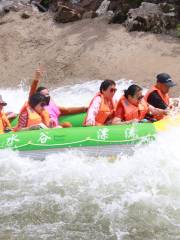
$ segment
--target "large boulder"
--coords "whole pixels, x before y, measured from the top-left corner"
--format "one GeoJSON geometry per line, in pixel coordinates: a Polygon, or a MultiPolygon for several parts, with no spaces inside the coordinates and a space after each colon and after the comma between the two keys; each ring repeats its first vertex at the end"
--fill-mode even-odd
{"type": "Polygon", "coordinates": [[[96,11],[100,6],[103,1],[104,0],[80,0],[78,4],[80,6],[86,10],[87,11],[96,11]]]}
{"type": "Polygon", "coordinates": [[[54,16],[54,20],[59,23],[64,23],[76,21],[81,19],[82,18],[82,14],[76,10],[67,6],[63,5],[60,5],[58,8],[58,9],[54,16]]]}
{"type": "Polygon", "coordinates": [[[63,5],[74,8],[79,7],[83,9],[87,12],[92,11],[96,11],[99,7],[103,1],[104,0],[51,0],[49,6],[52,11],[57,11],[57,9],[59,5],[63,5]]]}
{"type": "Polygon", "coordinates": [[[163,3],[168,4],[169,4],[174,6],[175,10],[178,20],[180,20],[180,0],[144,0],[144,2],[148,2],[157,4],[161,3],[165,4],[163,3]]]}
{"type": "Polygon", "coordinates": [[[110,2],[109,9],[107,10],[113,11],[114,14],[113,15],[111,21],[110,19],[110,23],[123,23],[127,19],[129,10],[131,9],[138,8],[141,4],[143,2],[147,2],[156,4],[160,4],[165,5],[166,11],[166,13],[169,13],[168,8],[173,6],[174,10],[174,11],[176,14],[177,19],[179,19],[180,21],[180,0],[110,0],[110,2]]]}
{"type": "Polygon", "coordinates": [[[109,11],[113,11],[114,13],[111,20],[110,19],[110,23],[120,23],[120,24],[124,22],[127,18],[128,11],[132,8],[136,8],[140,6],[140,5],[143,0],[110,0],[110,4],[108,9],[109,11]]]}
{"type": "Polygon", "coordinates": [[[99,15],[96,12],[96,10],[100,7],[103,0],[78,0],[74,1],[68,0],[51,0],[51,3],[50,8],[55,14],[54,19],[58,22],[64,23],[69,22],[75,21],[79,20],[83,18],[93,18],[99,15]]]}
{"type": "Polygon", "coordinates": [[[125,23],[125,25],[128,31],[150,31],[154,33],[164,33],[168,30],[172,28],[175,28],[177,23],[176,12],[175,14],[174,9],[169,6],[169,10],[167,13],[168,6],[163,5],[159,4],[155,4],[151,3],[143,2],[139,8],[129,10],[128,15],[128,17],[125,23]]]}
{"type": "Polygon", "coordinates": [[[113,11],[114,12],[122,9],[122,8],[126,9],[135,8],[139,6],[140,6],[140,5],[143,0],[110,0],[109,10],[113,11]]]}

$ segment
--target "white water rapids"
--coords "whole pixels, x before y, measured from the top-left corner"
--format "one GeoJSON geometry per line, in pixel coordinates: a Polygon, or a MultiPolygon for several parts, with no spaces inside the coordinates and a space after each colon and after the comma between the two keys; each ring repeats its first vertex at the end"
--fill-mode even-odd
{"type": "MultiPolygon", "coordinates": [[[[138,146],[132,156],[120,154],[112,158],[100,157],[96,158],[87,156],[78,150],[49,155],[43,162],[21,157],[16,153],[9,150],[0,151],[0,240],[49,240],[53,239],[64,240],[167,240],[180,240],[180,149],[179,145],[180,129],[176,128],[158,136],[157,140],[145,146],[138,146]]],[[[96,81],[68,87],[59,88],[51,92],[56,101],[64,105],[86,105],[97,90],[100,82],[96,81]]],[[[14,90],[0,90],[3,97],[8,103],[8,110],[18,111],[27,96],[27,92],[20,89],[14,90]]],[[[123,81],[119,81],[118,87],[122,90],[127,86],[123,81]]]]}

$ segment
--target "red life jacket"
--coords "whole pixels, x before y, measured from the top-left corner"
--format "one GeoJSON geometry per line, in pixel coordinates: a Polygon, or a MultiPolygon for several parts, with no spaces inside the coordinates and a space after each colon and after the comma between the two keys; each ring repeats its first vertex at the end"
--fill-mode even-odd
{"type": "Polygon", "coordinates": [[[119,101],[116,109],[118,110],[119,107],[123,107],[124,116],[122,116],[122,120],[125,121],[129,121],[135,119],[141,120],[145,118],[146,114],[149,112],[149,108],[147,103],[146,101],[142,99],[140,103],[136,106],[130,103],[126,97],[124,96],[122,96],[119,101]]]}
{"type": "MultiPolygon", "coordinates": [[[[96,116],[95,118],[96,124],[101,124],[101,125],[105,124],[108,119],[109,121],[109,118],[113,118],[113,116],[115,109],[114,105],[112,100],[110,100],[109,104],[105,103],[104,95],[100,93],[97,93],[95,97],[94,97],[90,103],[87,113],[88,116],[88,112],[94,100],[97,96],[100,96],[101,98],[101,102],[100,106],[99,111],[96,116]]],[[[86,125],[86,123],[87,115],[86,117],[83,125],[87,126],[86,125]]]]}

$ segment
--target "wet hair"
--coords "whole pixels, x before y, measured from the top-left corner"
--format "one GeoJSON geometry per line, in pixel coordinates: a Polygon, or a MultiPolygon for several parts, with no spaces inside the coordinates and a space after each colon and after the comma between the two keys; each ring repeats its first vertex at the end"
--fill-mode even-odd
{"type": "Polygon", "coordinates": [[[109,86],[116,85],[114,81],[112,80],[107,79],[103,81],[100,86],[100,92],[103,93],[101,92],[107,90],[109,86]]]}
{"type": "Polygon", "coordinates": [[[40,93],[41,91],[47,89],[46,87],[41,86],[37,88],[36,93],[40,93]]]}
{"type": "Polygon", "coordinates": [[[40,103],[45,103],[46,106],[46,101],[45,96],[39,93],[36,93],[32,95],[29,99],[29,105],[33,108],[39,104],[40,103]]]}
{"type": "MultiPolygon", "coordinates": [[[[41,91],[42,91],[48,88],[41,86],[37,88],[36,93],[40,93],[41,95],[41,91]]],[[[50,96],[49,93],[46,97],[45,95],[45,100],[47,105],[49,105],[50,100],[50,96]]],[[[43,93],[42,95],[44,95],[43,93]]]]}
{"type": "Polygon", "coordinates": [[[143,89],[141,87],[135,84],[133,84],[129,86],[127,90],[124,90],[124,95],[127,99],[128,97],[129,96],[134,97],[135,96],[137,92],[141,91],[143,89]]]}

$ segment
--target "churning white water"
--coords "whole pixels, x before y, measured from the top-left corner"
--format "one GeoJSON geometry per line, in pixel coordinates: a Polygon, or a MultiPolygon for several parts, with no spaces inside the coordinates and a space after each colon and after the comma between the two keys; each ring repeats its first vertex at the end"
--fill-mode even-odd
{"type": "MultiPolygon", "coordinates": [[[[113,158],[99,157],[90,157],[78,150],[50,155],[43,162],[21,157],[16,153],[9,150],[0,151],[0,239],[27,240],[51,239],[74,240],[143,240],[173,240],[180,239],[180,149],[179,145],[180,129],[176,128],[158,136],[157,140],[145,146],[138,146],[132,156],[120,154],[113,158]]],[[[86,104],[98,88],[100,82],[94,82],[56,89],[51,93],[61,105],[72,105],[86,104]]],[[[27,93],[20,89],[15,90],[0,90],[9,105],[9,110],[15,109],[17,112],[20,104],[25,100],[27,93]]],[[[127,86],[123,81],[119,81],[118,85],[121,90],[127,86]]]]}

